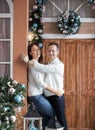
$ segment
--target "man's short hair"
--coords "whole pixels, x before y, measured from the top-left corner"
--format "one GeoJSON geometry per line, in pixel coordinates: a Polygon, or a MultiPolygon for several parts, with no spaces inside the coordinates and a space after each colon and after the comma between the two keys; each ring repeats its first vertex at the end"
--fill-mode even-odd
{"type": "Polygon", "coordinates": [[[54,45],[58,48],[56,49],[59,49],[59,44],[55,42],[50,42],[48,45],[48,47],[52,45],[54,45]]]}

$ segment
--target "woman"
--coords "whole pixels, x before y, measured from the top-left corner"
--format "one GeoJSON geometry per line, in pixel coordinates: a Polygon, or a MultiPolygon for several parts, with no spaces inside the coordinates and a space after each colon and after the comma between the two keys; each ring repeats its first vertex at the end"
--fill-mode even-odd
{"type": "MultiPolygon", "coordinates": [[[[54,124],[55,120],[55,114],[53,109],[51,105],[48,101],[43,95],[44,88],[45,89],[47,89],[52,92],[59,96],[61,96],[59,95],[63,93],[61,92],[60,92],[57,90],[52,89],[51,87],[47,86],[48,85],[44,83],[44,77],[43,73],[37,71],[32,68],[31,65],[28,65],[28,92],[29,102],[32,103],[32,101],[35,105],[35,106],[41,115],[42,116],[44,117],[42,123],[43,129],[45,129],[45,128],[48,124],[49,121],[52,121],[54,124]]],[[[29,60],[35,59],[36,60],[39,62],[43,61],[42,60],[42,56],[39,48],[37,44],[33,43],[35,44],[32,44],[28,45],[28,56],[29,60]]],[[[25,59],[24,55],[21,55],[21,59],[24,60],[25,63],[24,57],[25,59]]]]}

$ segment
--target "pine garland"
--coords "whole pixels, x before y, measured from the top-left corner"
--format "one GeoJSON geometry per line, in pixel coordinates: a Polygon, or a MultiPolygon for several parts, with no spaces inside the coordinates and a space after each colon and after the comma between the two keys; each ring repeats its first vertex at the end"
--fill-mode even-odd
{"type": "Polygon", "coordinates": [[[34,4],[33,8],[30,12],[29,23],[29,32],[32,32],[34,35],[33,40],[32,38],[30,43],[36,42],[39,46],[41,49],[43,46],[43,40],[42,36],[43,32],[43,7],[44,9],[43,5],[47,3],[47,0],[37,0],[34,4]]]}

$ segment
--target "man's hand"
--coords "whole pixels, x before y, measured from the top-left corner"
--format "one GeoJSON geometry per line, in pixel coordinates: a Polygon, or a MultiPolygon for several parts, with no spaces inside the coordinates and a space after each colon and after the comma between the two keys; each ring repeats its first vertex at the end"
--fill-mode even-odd
{"type": "Polygon", "coordinates": [[[20,54],[20,59],[26,63],[30,62],[29,61],[29,60],[28,56],[24,55],[25,54],[20,54]]]}
{"type": "Polygon", "coordinates": [[[58,96],[62,96],[64,92],[63,91],[58,89],[58,91],[57,89],[55,94],[58,96]]]}
{"type": "Polygon", "coordinates": [[[47,86],[44,88],[51,92],[60,97],[61,96],[63,95],[64,91],[63,90],[55,89],[49,86],[47,86]]]}

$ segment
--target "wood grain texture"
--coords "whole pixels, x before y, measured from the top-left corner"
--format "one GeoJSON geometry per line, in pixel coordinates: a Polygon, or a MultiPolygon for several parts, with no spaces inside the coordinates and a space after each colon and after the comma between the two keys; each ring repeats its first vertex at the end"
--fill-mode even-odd
{"type": "Polygon", "coordinates": [[[69,129],[70,130],[95,130],[95,88],[95,40],[81,40],[77,39],[75,40],[71,39],[67,40],[58,39],[60,40],[52,39],[53,40],[46,39],[48,40],[44,40],[44,44],[45,48],[44,56],[45,60],[47,60],[46,51],[48,42],[53,41],[58,42],[60,46],[60,52],[59,57],[64,64],[65,66],[65,75],[64,84],[65,90],[66,108],[66,115],[68,123],[69,129]]]}
{"type": "MultiPolygon", "coordinates": [[[[44,23],[44,34],[63,34],[61,33],[60,32],[56,22],[48,22],[44,23]]],[[[95,34],[95,26],[94,28],[95,24],[93,21],[93,23],[89,23],[85,22],[86,23],[81,23],[81,25],[78,33],[81,34],[95,34]]]]}

